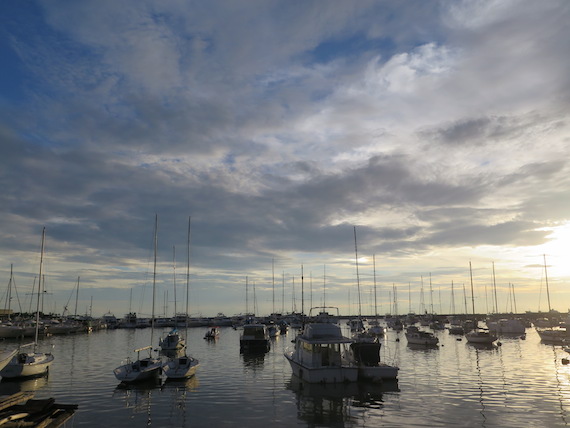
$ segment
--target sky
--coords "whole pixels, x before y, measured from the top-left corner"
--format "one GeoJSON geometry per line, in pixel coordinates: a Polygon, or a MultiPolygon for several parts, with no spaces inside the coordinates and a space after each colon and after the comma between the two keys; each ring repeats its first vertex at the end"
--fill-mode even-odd
{"type": "Polygon", "coordinates": [[[99,315],[152,312],[154,221],[158,216],[155,315],[185,312],[187,283],[189,287],[189,314],[198,315],[308,311],[311,306],[337,306],[341,313],[476,312],[546,311],[570,309],[570,122],[570,25],[570,3],[565,0],[413,1],[210,1],[78,0],[73,2],[4,0],[0,6],[0,308],[29,310],[39,274],[42,229],[46,231],[42,271],[45,275],[44,312],[99,315]],[[12,300],[6,298],[11,283],[12,300]]]}

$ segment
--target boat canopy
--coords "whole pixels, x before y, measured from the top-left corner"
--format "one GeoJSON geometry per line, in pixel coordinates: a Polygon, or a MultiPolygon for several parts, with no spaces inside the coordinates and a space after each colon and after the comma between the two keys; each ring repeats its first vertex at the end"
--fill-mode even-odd
{"type": "Polygon", "coordinates": [[[338,325],[329,323],[316,323],[314,324],[309,324],[305,327],[305,331],[302,337],[307,340],[318,341],[322,340],[325,341],[330,341],[332,338],[334,342],[341,343],[348,343],[352,341],[342,335],[340,327],[338,325]]]}

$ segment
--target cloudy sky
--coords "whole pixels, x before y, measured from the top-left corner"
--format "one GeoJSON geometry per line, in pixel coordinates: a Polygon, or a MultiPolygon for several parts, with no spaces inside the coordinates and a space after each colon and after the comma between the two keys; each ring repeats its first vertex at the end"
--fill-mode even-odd
{"type": "Polygon", "coordinates": [[[29,309],[32,287],[38,274],[42,227],[46,227],[45,275],[45,312],[75,311],[74,289],[80,276],[79,313],[151,314],[154,217],[158,215],[157,313],[174,313],[174,281],[178,312],[185,309],[188,222],[190,217],[190,313],[197,314],[286,311],[324,304],[339,306],[342,313],[357,312],[359,287],[362,313],[373,312],[373,285],[377,286],[379,312],[465,312],[464,287],[470,300],[470,261],[477,312],[495,311],[492,269],[495,265],[498,310],[548,310],[544,263],[545,256],[552,308],[566,312],[570,306],[570,164],[570,55],[570,4],[566,1],[290,1],[33,1],[3,0],[0,15],[0,211],[0,265],[3,308],[12,263],[17,295],[11,302],[12,310],[29,309]],[[359,261],[355,263],[355,227],[359,261]]]}

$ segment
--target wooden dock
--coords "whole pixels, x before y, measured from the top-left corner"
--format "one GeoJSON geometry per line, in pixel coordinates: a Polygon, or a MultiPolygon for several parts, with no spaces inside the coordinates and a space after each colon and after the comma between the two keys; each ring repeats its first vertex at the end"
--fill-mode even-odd
{"type": "Polygon", "coordinates": [[[43,428],[53,428],[60,427],[73,416],[78,406],[76,405],[57,404],[53,398],[43,399],[33,399],[34,394],[31,392],[22,392],[8,396],[0,397],[0,426],[3,428],[22,428],[26,427],[43,428]]]}

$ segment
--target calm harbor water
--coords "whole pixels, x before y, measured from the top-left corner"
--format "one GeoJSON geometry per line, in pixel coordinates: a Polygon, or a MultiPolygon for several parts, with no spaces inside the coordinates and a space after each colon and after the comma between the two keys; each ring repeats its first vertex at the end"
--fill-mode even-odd
{"type": "MultiPolygon", "coordinates": [[[[190,354],[199,359],[201,364],[195,377],[188,381],[134,386],[126,388],[119,387],[112,371],[136,348],[148,345],[151,329],[101,331],[88,334],[49,337],[41,342],[43,351],[52,347],[55,358],[49,377],[21,382],[0,381],[0,394],[6,395],[24,390],[36,390],[36,398],[54,397],[58,403],[79,404],[79,409],[68,427],[109,427],[120,426],[191,427],[248,426],[368,427],[387,426],[419,427],[450,426],[479,427],[547,427],[566,426],[570,420],[570,365],[563,364],[562,359],[570,357],[561,347],[543,344],[534,329],[527,329],[526,341],[519,338],[500,338],[501,345],[493,349],[479,349],[443,331],[437,332],[441,345],[436,348],[410,348],[403,333],[387,332],[382,351],[383,359],[400,366],[399,382],[382,385],[302,385],[293,376],[283,353],[286,347],[292,346],[293,331],[274,340],[270,352],[262,356],[246,356],[239,353],[239,331],[222,327],[220,338],[215,342],[203,340],[205,328],[189,329],[190,354]]],[[[14,348],[15,342],[0,342],[0,348],[14,348]]],[[[156,345],[162,331],[154,330],[156,345]]]]}

